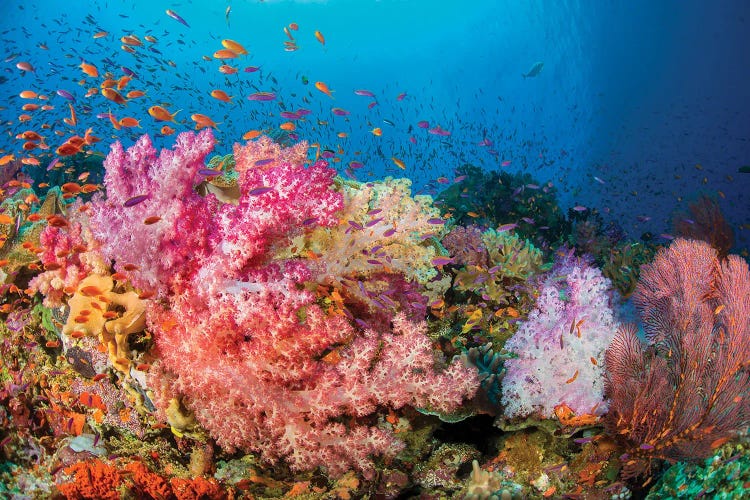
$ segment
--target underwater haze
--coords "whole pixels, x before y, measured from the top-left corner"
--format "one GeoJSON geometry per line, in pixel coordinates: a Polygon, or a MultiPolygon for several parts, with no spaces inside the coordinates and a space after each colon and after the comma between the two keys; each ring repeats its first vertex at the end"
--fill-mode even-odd
{"type": "Polygon", "coordinates": [[[0,16],[0,499],[304,499],[750,498],[750,49],[749,0],[38,0],[1,0],[0,16]]]}
{"type": "Polygon", "coordinates": [[[68,101],[55,93],[60,88],[74,95],[81,129],[90,127],[107,142],[114,136],[129,144],[141,133],[156,135],[159,146],[170,143],[157,137],[162,126],[146,113],[153,104],[168,104],[177,114],[176,132],[193,128],[192,114],[201,113],[218,123],[219,149],[228,149],[250,129],[273,129],[286,121],[278,113],[301,108],[313,111],[294,131],[299,137],[332,149],[342,148],[341,168],[356,158],[365,166],[354,174],[361,180],[399,174],[411,177],[428,194],[440,188],[434,181],[466,163],[493,170],[503,163],[508,170],[529,172],[541,182],[552,181],[560,191],[563,206],[592,206],[618,222],[633,235],[670,233],[669,215],[702,191],[716,196],[735,229],[739,245],[747,245],[750,204],[746,197],[748,175],[737,171],[749,163],[750,101],[747,5],[740,0],[713,2],[473,1],[469,6],[451,1],[331,1],[166,2],[86,2],[72,11],[64,2],[3,2],[1,23],[4,53],[2,117],[8,131],[2,147],[9,154],[21,146],[12,137],[30,124],[59,121],[68,114],[68,101]],[[81,61],[91,62],[103,74],[122,75],[123,66],[136,72],[130,87],[147,93],[121,106],[98,95],[83,97],[95,83],[77,68],[81,61]],[[236,61],[237,73],[229,76],[217,71],[222,61],[211,57],[226,37],[242,42],[250,54],[236,61]],[[32,123],[18,123],[24,101],[17,95],[27,88],[49,96],[55,110],[34,114],[32,123]],[[131,53],[122,50],[120,38],[128,34],[151,35],[157,40],[131,53]],[[138,119],[141,127],[114,130],[107,119],[96,116],[109,112],[138,119]],[[285,51],[284,26],[297,22],[294,51],[285,51]],[[272,102],[249,102],[247,96],[256,91],[276,92],[272,102]],[[451,133],[447,136],[433,135],[416,125],[422,120],[451,133]],[[228,104],[210,97],[213,89],[224,89],[233,99],[228,104]],[[176,10],[189,27],[164,14],[166,6],[176,10]],[[334,92],[330,98],[313,87],[322,80],[334,92]],[[17,69],[20,60],[34,65],[33,73],[17,69]],[[390,157],[402,158],[407,168],[401,173],[390,157]],[[537,75],[524,78],[537,62],[544,64],[537,75]],[[354,94],[358,88],[373,91],[373,99],[354,94]],[[344,117],[331,113],[334,106],[350,113],[344,117]],[[316,30],[324,35],[325,45],[313,37],[316,30]],[[102,38],[91,38],[98,30],[109,34],[102,38]]]}

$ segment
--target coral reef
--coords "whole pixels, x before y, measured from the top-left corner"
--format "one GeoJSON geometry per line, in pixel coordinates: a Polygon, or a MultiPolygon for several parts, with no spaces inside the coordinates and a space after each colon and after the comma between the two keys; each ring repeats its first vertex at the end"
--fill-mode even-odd
{"type": "Polygon", "coordinates": [[[579,259],[562,258],[542,283],[536,307],[512,338],[506,343],[505,348],[519,357],[505,361],[506,372],[503,382],[503,410],[506,418],[514,419],[532,417],[552,419],[560,405],[564,405],[578,415],[588,414],[601,415],[606,409],[602,376],[604,353],[617,328],[607,292],[610,284],[600,271],[579,259]]]}
{"type": "MultiPolygon", "coordinates": [[[[105,221],[122,223],[123,231],[102,241],[101,252],[140,289],[155,291],[160,302],[149,300],[148,325],[156,344],[158,358],[148,375],[158,413],[179,432],[186,430],[173,409],[188,409],[223,447],[258,451],[270,463],[282,458],[298,471],[324,465],[332,475],[341,475],[351,466],[372,475],[371,455],[394,456],[402,446],[389,430],[366,422],[378,408],[399,409],[405,405],[449,412],[475,391],[477,374],[457,361],[447,364],[436,358],[422,324],[394,316],[392,329],[355,329],[344,315],[327,315],[315,302],[315,295],[305,288],[313,279],[314,264],[300,258],[282,257],[295,238],[317,227],[335,227],[346,198],[333,188],[333,173],[323,161],[304,167],[306,144],[284,149],[267,140],[235,147],[234,158],[241,194],[237,204],[221,204],[212,196],[202,197],[192,189],[204,158],[214,144],[208,129],[197,135],[181,133],[174,149],[157,157],[147,137],[125,152],[117,143],[105,162],[107,199],[95,199],[90,210],[92,232],[104,239],[105,221]],[[160,221],[143,228],[144,217],[162,213],[160,221]]],[[[408,213],[396,209],[407,194],[397,188],[382,195],[383,212],[408,222],[408,213]]],[[[423,228],[404,226],[419,236],[433,224],[423,220],[423,228]]]]}
{"type": "Polygon", "coordinates": [[[644,346],[632,326],[620,330],[606,353],[607,393],[610,400],[610,409],[606,421],[611,433],[624,442],[627,452],[624,462],[625,477],[649,476],[654,460],[702,460],[750,422],[750,403],[745,396],[750,390],[750,374],[746,368],[750,347],[750,272],[743,258],[732,255],[720,262],[716,249],[702,241],[677,239],[666,249],[659,250],[652,264],[644,266],[634,299],[641,316],[649,345],[644,346]]]}

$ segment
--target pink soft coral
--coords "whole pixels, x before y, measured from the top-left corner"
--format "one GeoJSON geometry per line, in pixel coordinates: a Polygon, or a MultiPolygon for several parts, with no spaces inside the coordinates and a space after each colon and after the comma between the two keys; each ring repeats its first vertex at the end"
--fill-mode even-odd
{"type": "Polygon", "coordinates": [[[142,268],[132,276],[135,284],[159,288],[162,301],[150,304],[149,323],[161,359],[150,373],[157,407],[166,418],[173,400],[180,398],[222,446],[259,451],[269,462],[284,458],[297,470],[325,466],[335,475],[353,466],[371,474],[371,454],[395,455],[402,445],[388,429],[373,425],[368,417],[379,407],[399,408],[406,404],[451,412],[477,388],[477,374],[455,361],[443,371],[422,326],[396,317],[393,329],[357,331],[343,316],[326,316],[305,287],[312,277],[304,259],[276,259],[277,251],[310,227],[335,225],[344,198],[332,189],[335,172],[322,161],[306,168],[300,148],[282,149],[271,146],[236,148],[241,196],[237,205],[222,205],[211,196],[203,198],[192,192],[194,178],[213,142],[208,129],[198,135],[182,134],[174,151],[156,157],[148,139],[142,139],[126,153],[116,145],[107,162],[107,202],[97,200],[92,222],[106,243],[106,254],[117,261],[116,267],[133,262],[142,268]],[[163,217],[154,233],[138,224],[155,211],[163,217]],[[149,200],[127,207],[125,201],[140,194],[150,194],[149,200]],[[127,230],[108,231],[111,219],[127,230]],[[182,163],[180,173],[167,177],[176,163],[182,163]]]}
{"type": "Polygon", "coordinates": [[[203,159],[212,149],[215,142],[210,129],[206,129],[199,134],[183,133],[178,136],[174,150],[162,150],[158,157],[149,136],[144,135],[126,152],[119,142],[114,143],[104,165],[106,172],[104,183],[107,190],[107,200],[97,199],[92,205],[90,218],[94,235],[102,244],[102,254],[116,261],[115,269],[123,273],[125,265],[138,266],[139,272],[131,275],[131,282],[141,289],[166,291],[169,284],[179,278],[193,275],[209,251],[209,237],[211,230],[211,212],[217,209],[219,204],[214,197],[201,197],[194,189],[198,170],[204,167],[203,159]],[[144,195],[149,198],[132,206],[128,206],[128,201],[144,195]],[[162,218],[158,222],[146,225],[144,220],[156,216],[162,218]]]}
{"type": "Polygon", "coordinates": [[[30,288],[44,294],[44,304],[49,307],[58,307],[62,305],[65,292],[69,293],[77,288],[79,282],[91,274],[108,274],[109,266],[99,250],[99,245],[91,233],[88,218],[85,213],[86,206],[77,201],[68,208],[69,215],[65,227],[47,225],[40,234],[40,246],[43,250],[39,257],[46,270],[32,279],[29,284],[30,288]]]}

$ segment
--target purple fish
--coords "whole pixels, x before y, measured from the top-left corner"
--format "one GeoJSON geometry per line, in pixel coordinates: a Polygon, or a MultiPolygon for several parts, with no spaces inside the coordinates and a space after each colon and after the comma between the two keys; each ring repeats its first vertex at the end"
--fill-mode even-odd
{"type": "Polygon", "coordinates": [[[357,318],[354,320],[357,325],[364,329],[369,329],[370,327],[368,323],[361,319],[357,318]]]}
{"type": "Polygon", "coordinates": [[[286,119],[295,120],[300,118],[300,116],[298,113],[294,112],[286,111],[284,111],[280,113],[281,117],[286,119]]]}
{"type": "Polygon", "coordinates": [[[180,16],[174,11],[170,9],[166,9],[166,14],[174,19],[187,27],[190,27],[188,23],[180,16]]]}
{"type": "Polygon", "coordinates": [[[393,236],[396,232],[396,231],[395,227],[384,232],[383,235],[384,237],[388,237],[393,236]]]}
{"type": "Polygon", "coordinates": [[[376,215],[383,211],[381,210],[383,209],[377,208],[367,212],[367,215],[372,216],[372,215],[376,215]]]}
{"type": "Polygon", "coordinates": [[[364,167],[364,164],[360,162],[356,161],[352,161],[349,163],[349,167],[352,169],[359,169],[364,167]]]}
{"type": "Polygon", "coordinates": [[[368,97],[375,97],[374,93],[368,90],[365,90],[361,89],[359,90],[354,90],[354,92],[356,95],[368,97]]]}
{"type": "Polygon", "coordinates": [[[251,72],[256,72],[261,69],[259,68],[261,67],[252,66],[248,66],[244,68],[244,72],[253,73],[251,72]]]}
{"type": "Polygon", "coordinates": [[[125,207],[131,207],[143,202],[144,201],[150,197],[151,196],[147,194],[143,194],[141,195],[137,195],[130,198],[123,203],[124,208],[125,207]]]}
{"type": "Polygon", "coordinates": [[[593,441],[593,436],[588,436],[590,437],[585,437],[573,439],[576,444],[585,444],[590,442],[593,441]]]}
{"type": "Polygon", "coordinates": [[[432,265],[437,266],[442,266],[446,265],[451,264],[454,262],[453,258],[447,257],[436,257],[431,260],[432,265]]]}
{"type": "Polygon", "coordinates": [[[261,187],[255,188],[249,191],[248,192],[247,194],[251,196],[259,196],[274,190],[274,188],[272,187],[267,186],[263,186],[261,187]]]}
{"type": "Polygon", "coordinates": [[[429,122],[424,120],[417,122],[417,126],[420,128],[426,129],[429,128],[429,122]]]}
{"type": "Polygon", "coordinates": [[[444,136],[450,136],[451,134],[450,132],[444,129],[442,129],[438,124],[437,126],[433,128],[428,130],[428,134],[429,133],[433,135],[444,136]]]}
{"type": "Polygon", "coordinates": [[[302,223],[302,225],[307,226],[311,225],[317,222],[318,221],[318,217],[311,217],[313,218],[308,218],[303,220],[302,223]]]}
{"type": "Polygon", "coordinates": [[[335,107],[331,109],[331,110],[334,115],[341,116],[346,116],[350,114],[350,112],[344,109],[336,107],[335,107]]]}
{"type": "Polygon", "coordinates": [[[124,66],[121,66],[121,70],[128,76],[132,76],[131,77],[137,78],[135,72],[128,68],[124,66]]]}
{"type": "Polygon", "coordinates": [[[297,110],[297,113],[300,117],[305,116],[311,114],[312,111],[304,108],[301,108],[297,110]]]}
{"type": "Polygon", "coordinates": [[[588,208],[584,206],[578,205],[572,208],[573,211],[579,212],[583,212],[588,210],[588,208]]]}
{"type": "Polygon", "coordinates": [[[47,167],[47,171],[53,170],[60,160],[60,158],[59,157],[55,157],[49,164],[47,167]]]}
{"type": "Polygon", "coordinates": [[[357,230],[362,230],[363,228],[363,226],[355,221],[349,220],[348,223],[351,227],[357,230]]]}
{"type": "Polygon", "coordinates": [[[368,263],[372,265],[383,265],[381,264],[383,263],[378,260],[372,259],[368,259],[367,262],[368,263]]]}
{"type": "Polygon", "coordinates": [[[506,232],[514,229],[518,227],[518,223],[508,223],[510,224],[505,224],[498,227],[496,231],[499,233],[506,232]]]}
{"type": "Polygon", "coordinates": [[[64,89],[60,89],[56,91],[58,95],[66,99],[71,101],[75,101],[75,97],[70,93],[64,89]]]}
{"type": "Polygon", "coordinates": [[[653,450],[654,448],[654,446],[646,443],[644,443],[639,446],[639,448],[642,450],[653,450]]]}
{"type": "Polygon", "coordinates": [[[431,218],[427,220],[427,222],[428,224],[439,225],[445,224],[446,221],[444,219],[440,218],[431,218]]]}
{"type": "Polygon", "coordinates": [[[272,92],[257,92],[249,95],[247,98],[251,101],[256,101],[260,102],[271,101],[276,99],[276,94],[272,92]]]}
{"type": "Polygon", "coordinates": [[[213,176],[218,176],[222,175],[222,172],[220,171],[215,170],[206,168],[207,169],[200,169],[198,172],[199,175],[206,176],[206,177],[213,176]]]}
{"type": "Polygon", "coordinates": [[[275,159],[273,158],[267,158],[265,159],[257,160],[254,164],[254,166],[258,167],[267,165],[275,161],[275,159]]]}
{"type": "Polygon", "coordinates": [[[374,219],[368,222],[365,226],[369,228],[377,224],[383,220],[383,218],[376,218],[378,219],[374,219]]]}

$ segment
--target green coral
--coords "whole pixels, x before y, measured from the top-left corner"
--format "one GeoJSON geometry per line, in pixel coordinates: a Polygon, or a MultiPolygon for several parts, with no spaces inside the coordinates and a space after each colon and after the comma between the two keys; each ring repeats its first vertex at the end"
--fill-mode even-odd
{"type": "Polygon", "coordinates": [[[485,331],[488,335],[487,340],[500,347],[515,332],[517,319],[527,315],[531,308],[533,300],[529,292],[523,285],[534,275],[548,268],[544,263],[542,252],[529,241],[523,239],[518,235],[489,229],[481,235],[489,254],[489,268],[476,265],[468,265],[461,269],[455,271],[454,290],[471,294],[466,300],[471,304],[480,301],[488,307],[469,307],[463,312],[469,317],[463,328],[463,333],[477,329],[485,331]]]}
{"type": "Polygon", "coordinates": [[[640,274],[640,267],[644,264],[648,263],[652,260],[655,253],[655,248],[649,245],[637,242],[623,242],[612,248],[607,258],[602,266],[602,271],[605,276],[610,279],[613,285],[619,292],[623,298],[628,298],[635,290],[640,274]]]}
{"type": "Polygon", "coordinates": [[[493,227],[509,223],[519,224],[516,231],[523,238],[530,239],[539,246],[556,246],[569,231],[569,225],[556,200],[556,189],[551,183],[540,184],[527,173],[512,173],[502,170],[488,172],[476,166],[466,164],[458,169],[458,174],[467,176],[464,180],[451,186],[438,195],[436,203],[449,212],[456,223],[462,225],[477,224],[493,227]]]}
{"type": "Polygon", "coordinates": [[[39,215],[40,220],[36,222],[29,222],[27,218],[30,212],[22,207],[29,205],[24,202],[26,198],[35,194],[32,189],[22,189],[9,198],[4,199],[0,205],[0,212],[12,218],[13,222],[9,224],[0,224],[0,260],[6,260],[10,262],[0,270],[0,282],[11,281],[16,272],[38,260],[38,255],[26,247],[30,244],[34,247],[38,246],[41,232],[47,225],[46,216],[64,213],[64,205],[59,187],[48,191],[43,203],[35,213],[39,215]]]}
{"type": "Polygon", "coordinates": [[[723,448],[713,456],[706,459],[702,465],[679,462],[671,466],[654,487],[646,498],[651,500],[680,498],[691,499],[696,498],[729,499],[750,498],[750,453],[745,445],[723,448]]]}

